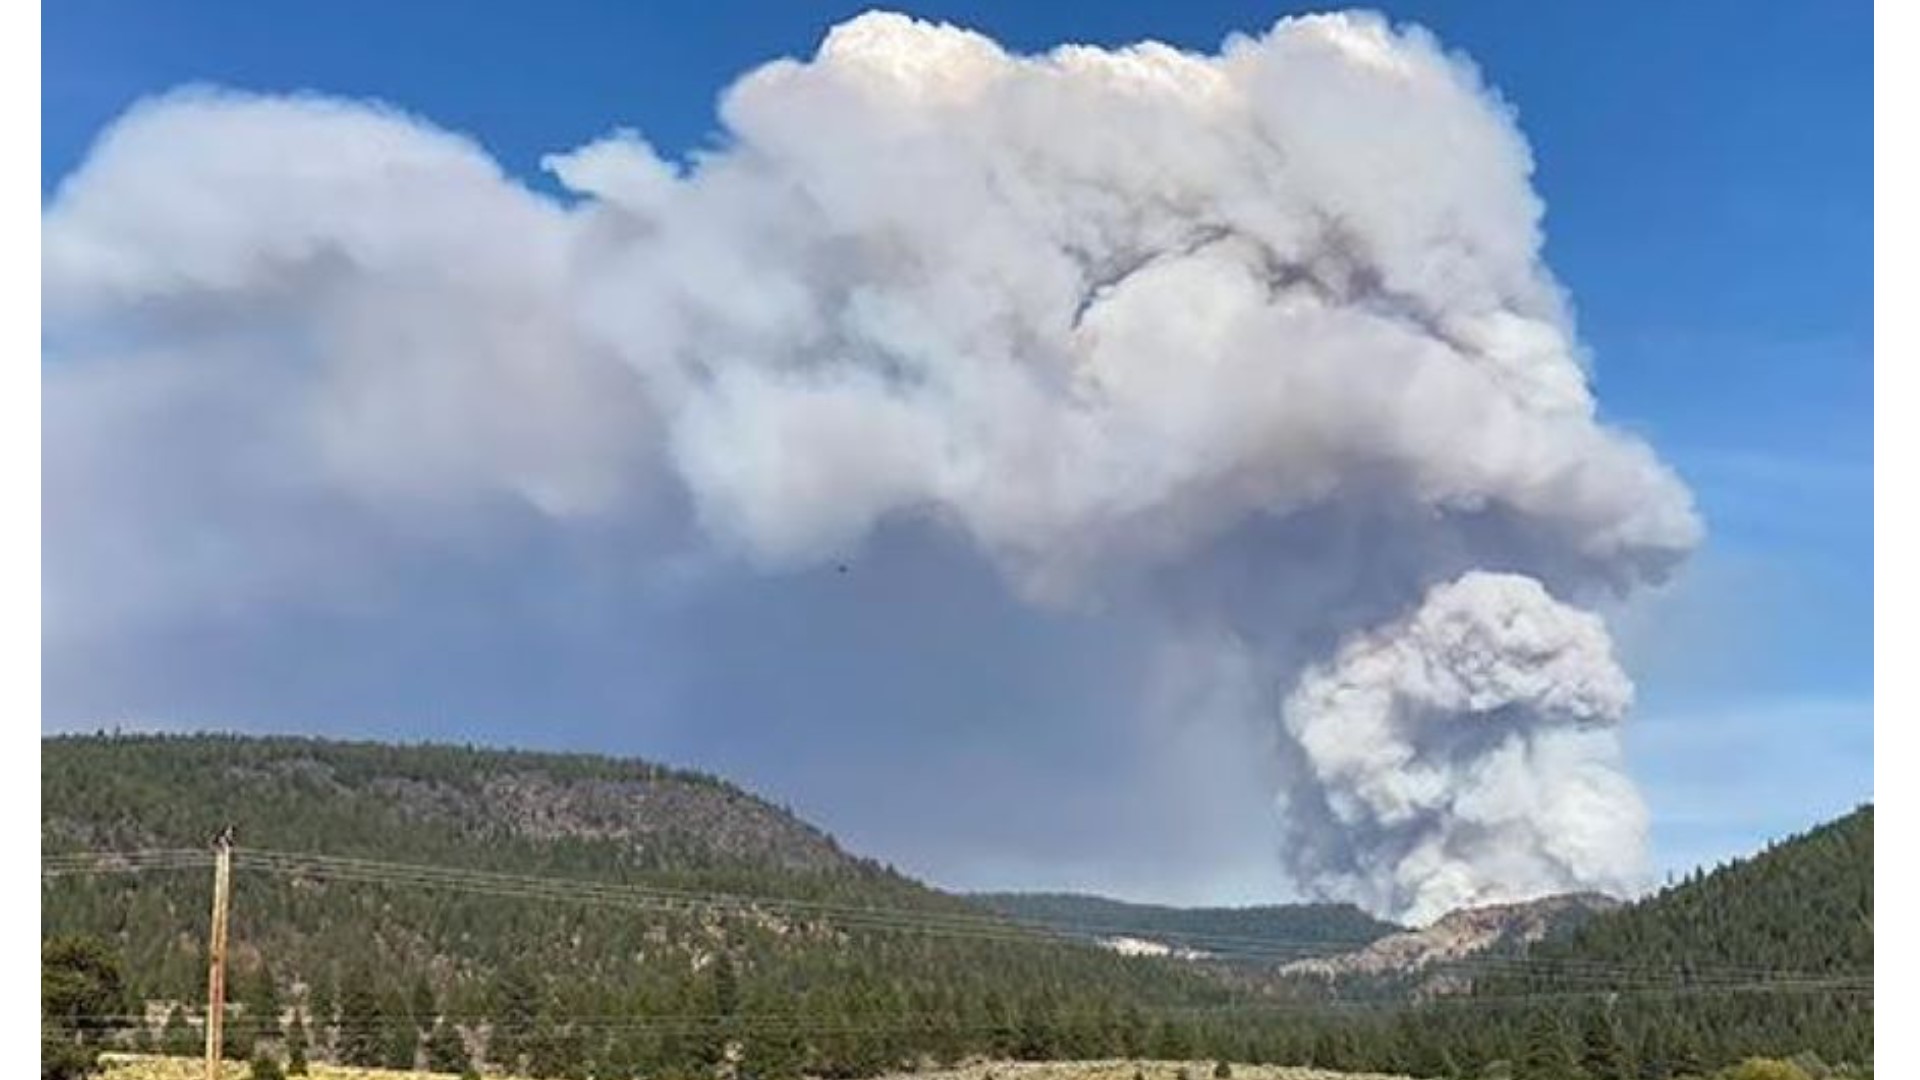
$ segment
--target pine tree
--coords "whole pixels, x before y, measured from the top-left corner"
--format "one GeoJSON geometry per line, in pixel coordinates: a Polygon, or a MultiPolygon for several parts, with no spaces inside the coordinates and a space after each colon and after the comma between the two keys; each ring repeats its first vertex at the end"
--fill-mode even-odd
{"type": "Polygon", "coordinates": [[[1535,1015],[1528,1028],[1524,1049],[1516,1070],[1517,1080],[1575,1080],[1579,1074],[1577,1063],[1560,1019],[1550,1011],[1541,1008],[1535,1015]]]}
{"type": "Polygon", "coordinates": [[[1707,1071],[1700,1049],[1700,1039],[1691,1029],[1681,1028],[1672,1033],[1671,1052],[1671,1075],[1676,1078],[1684,1077],[1697,1078],[1704,1076],[1707,1071]]]}
{"type": "Polygon", "coordinates": [[[1587,1076],[1595,1080],[1635,1080],[1636,1072],[1626,1041],[1610,1011],[1602,1009],[1590,1012],[1584,1025],[1581,1064],[1587,1076]]]}
{"type": "Polygon", "coordinates": [[[492,1031],[487,1047],[487,1060],[510,1072],[514,1071],[522,1058],[530,1052],[539,1012],[539,987],[526,969],[516,964],[502,970],[494,987],[494,1009],[498,1020],[492,1031]]]}
{"type": "Polygon", "coordinates": [[[339,999],[339,1032],[337,1042],[339,1059],[345,1064],[368,1067],[381,1065],[383,1056],[382,1035],[387,1022],[369,972],[362,972],[361,976],[348,979],[339,999]]]}
{"type": "Polygon", "coordinates": [[[317,1029],[325,1029],[332,1026],[337,1018],[338,997],[333,965],[327,965],[312,983],[308,992],[308,1002],[311,1021],[317,1029]]]}
{"type": "Polygon", "coordinates": [[[63,1080],[82,1077],[93,1070],[102,1042],[121,1025],[127,998],[119,957],[105,942],[91,937],[65,936],[44,941],[42,949],[41,988],[42,1041],[41,1050],[43,1080],[63,1080]]]}
{"type": "Polygon", "coordinates": [[[528,1070],[533,1076],[553,1080],[585,1080],[588,1056],[586,1047],[578,1031],[571,1029],[562,1029],[543,1016],[532,1043],[528,1057],[528,1070]]]}
{"type": "Polygon", "coordinates": [[[464,1042],[455,1026],[444,1021],[435,1023],[427,1039],[425,1048],[428,1068],[432,1071],[446,1073],[461,1073],[469,1067],[469,1061],[464,1042]]]}
{"type": "Polygon", "coordinates": [[[1666,1028],[1661,1019],[1657,1018],[1647,1026],[1640,1046],[1638,1076],[1639,1080],[1671,1080],[1672,1070],[1666,1028]]]}
{"type": "Polygon", "coordinates": [[[162,1029],[161,1037],[163,1053],[173,1056],[192,1056],[201,1052],[202,1048],[195,1030],[188,1022],[184,1008],[176,1003],[169,1012],[162,1029]]]}
{"type": "Polygon", "coordinates": [[[738,974],[731,956],[723,949],[714,958],[709,966],[707,978],[707,999],[710,1010],[720,1021],[699,1037],[696,1051],[701,1068],[710,1070],[718,1067],[725,1060],[727,1045],[734,1026],[729,1022],[738,1009],[739,991],[738,974]]]}
{"type": "Polygon", "coordinates": [[[793,1080],[800,1076],[804,1054],[804,1047],[797,1032],[790,1029],[772,1029],[762,1033],[749,1035],[745,1040],[739,1070],[742,1080],[793,1080]]]}
{"type": "Polygon", "coordinates": [[[731,956],[723,950],[717,955],[712,963],[711,986],[713,1012],[720,1016],[731,1016],[737,1011],[739,996],[738,976],[731,956]]]}
{"type": "Polygon", "coordinates": [[[306,1025],[300,1011],[295,1010],[287,1032],[287,1071],[290,1075],[299,1076],[308,1075],[308,1039],[306,1025]]]}
{"type": "Polygon", "coordinates": [[[433,987],[424,974],[420,974],[415,980],[409,995],[408,1010],[416,1026],[424,1030],[432,1027],[438,1015],[438,1003],[433,987]]]}
{"type": "Polygon", "coordinates": [[[1058,1056],[1059,1037],[1057,1019],[1057,1008],[1051,997],[1041,997],[1028,1003],[1023,1010],[1019,1028],[1018,1057],[1024,1060],[1045,1060],[1058,1056]]]}
{"type": "Polygon", "coordinates": [[[242,1001],[248,1025],[257,1037],[277,1038],[281,1033],[280,1019],[282,1007],[274,971],[264,960],[248,979],[242,1001]]]}
{"type": "Polygon", "coordinates": [[[238,1016],[229,1016],[221,1031],[223,1060],[249,1061],[254,1055],[256,1038],[250,1018],[243,1012],[238,1016]]]}
{"type": "Polygon", "coordinates": [[[380,1059],[385,1068],[409,1071],[415,1067],[420,1044],[420,1031],[409,1012],[407,1002],[395,991],[384,996],[381,1005],[380,1059]]]}
{"type": "Polygon", "coordinates": [[[1151,1049],[1153,1057],[1160,1060],[1186,1060],[1193,1050],[1189,1034],[1184,1026],[1170,1019],[1163,1018],[1156,1027],[1151,1049]]]}

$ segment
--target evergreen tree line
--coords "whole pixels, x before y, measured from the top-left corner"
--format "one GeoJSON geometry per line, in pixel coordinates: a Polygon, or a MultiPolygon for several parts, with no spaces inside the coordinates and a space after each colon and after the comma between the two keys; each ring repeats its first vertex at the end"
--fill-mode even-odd
{"type": "MultiPolygon", "coordinates": [[[[1740,1009],[1691,1010],[1682,995],[1625,993],[1610,999],[1492,1001],[1468,997],[1412,1006],[1353,1009],[1269,1003],[1182,1009],[1109,999],[1093,1006],[1059,988],[965,997],[931,984],[910,991],[880,968],[851,964],[828,992],[784,993],[720,952],[698,970],[636,999],[613,999],[589,985],[557,985],[522,966],[507,967],[489,984],[484,1015],[448,1013],[429,980],[417,975],[408,982],[365,965],[291,995],[264,966],[242,982],[225,1024],[228,1057],[283,1059],[296,1075],[314,1058],[356,1065],[461,1073],[471,1069],[571,1080],[731,1075],[761,1080],[788,1080],[801,1076],[849,1078],[983,1057],[1022,1060],[1125,1058],[1185,1061],[1208,1059],[1453,1078],[1510,1077],[1516,1080],[1654,1080],[1701,1075],[1757,1055],[1797,1053],[1835,1064],[1872,1062],[1871,999],[1847,994],[1739,995],[1740,1009]]],[[[201,1017],[177,1005],[158,1029],[133,1024],[112,1032],[108,1041],[125,1048],[188,1055],[201,1053],[201,1017]]]]}
{"type": "MultiPolygon", "coordinates": [[[[1215,1059],[1454,1077],[1662,1079],[1717,1070],[1754,1055],[1816,1054],[1824,1062],[1867,1064],[1872,1058],[1872,998],[1847,993],[1705,994],[1710,973],[1736,967],[1845,974],[1871,969],[1871,808],[1591,922],[1563,942],[1537,945],[1523,974],[1484,977],[1466,999],[1335,1008],[1167,958],[1121,956],[1079,943],[857,928],[767,911],[665,911],[252,872],[235,875],[227,1054],[301,1066],[309,1060],[554,1077],[863,1077],[906,1065],[977,1057],[1215,1059]],[[1593,997],[1592,963],[1626,974],[1621,987],[1670,986],[1681,993],[1593,997]]],[[[708,777],[601,759],[293,740],[98,738],[43,743],[43,850],[199,846],[220,822],[239,822],[242,845],[601,882],[778,897],[940,916],[981,910],[836,848],[801,823],[769,834],[770,808],[708,777]],[[484,806],[485,785],[531,776],[592,791],[635,785],[680,799],[690,787],[722,815],[659,838],[523,827],[484,806]]],[[[83,1033],[56,1012],[42,1050],[99,1045],[199,1054],[207,888],[204,871],[51,876],[42,882],[43,941],[83,940],[114,962],[124,1013],[158,1005],[162,1020],[101,1023],[83,1033]]]]}

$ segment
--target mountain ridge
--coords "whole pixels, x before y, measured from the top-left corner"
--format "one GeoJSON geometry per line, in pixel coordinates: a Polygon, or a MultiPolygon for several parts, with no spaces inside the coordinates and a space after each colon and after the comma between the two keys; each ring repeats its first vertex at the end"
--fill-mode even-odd
{"type": "MultiPolygon", "coordinates": [[[[239,1054],[287,1039],[262,1017],[304,1015],[316,1057],[414,1067],[427,1040],[464,1041],[476,1059],[539,1076],[705,1076],[735,1053],[768,1080],[807,1075],[848,1080],[928,1060],[992,1057],[1228,1057],[1435,1075],[1516,1058],[1546,1016],[1563,1033],[1606,1019],[1636,1056],[1681,1049],[1720,1064],[1750,1053],[1816,1050],[1828,1060],[1871,1060],[1872,999],[1851,988],[1828,997],[1646,997],[1678,960],[1696,965],[1706,991],[1741,965],[1798,966],[1824,948],[1837,975],[1871,962],[1871,809],[1592,920],[1576,937],[1523,943],[1470,989],[1404,1008],[1408,986],[1383,980],[1373,1009],[1316,1010],[1311,992],[1262,975],[1249,963],[1118,955],[1085,921],[1051,932],[842,850],[829,834],[721,779],[626,758],[276,737],[99,735],[42,739],[42,937],[98,936],[122,956],[136,998],[167,1019],[125,1034],[122,1045],[192,1045],[193,1002],[205,991],[206,838],[238,821],[229,1030],[239,1054]],[[604,1027],[581,1018],[720,1017],[719,1026],[667,1032],[627,1020],[604,1027]],[[103,847],[128,853],[105,872],[47,873],[103,847]],[[1624,977],[1617,1007],[1593,1013],[1595,969],[1624,977]],[[144,849],[192,849],[193,859],[141,861],[144,849]],[[794,1029],[761,1030],[746,1019],[800,1016],[794,1029]],[[322,853],[335,863],[278,859],[273,851],[322,853]]],[[[1193,911],[1058,893],[1034,902],[1088,911],[1149,909],[1176,923],[1132,927],[1220,944],[1253,927],[1193,923],[1193,911]]],[[[1202,918],[1297,919],[1312,905],[1199,909],[1202,918]]],[[[1390,925],[1324,904],[1319,913],[1358,921],[1386,941],[1390,925]]]]}
{"type": "MultiPolygon", "coordinates": [[[[207,731],[203,733],[67,734],[43,737],[43,752],[88,754],[88,766],[110,768],[114,756],[194,746],[222,752],[225,779],[245,785],[250,780],[282,781],[347,794],[356,781],[365,781],[398,812],[423,819],[464,818],[468,824],[535,839],[598,833],[613,838],[665,833],[687,817],[726,811],[752,818],[762,832],[779,831],[781,837],[763,837],[732,853],[747,862],[770,857],[778,843],[809,849],[804,856],[790,850],[779,854],[806,865],[821,866],[849,856],[830,834],[717,775],[629,757],[501,748],[438,742],[390,743],[367,739],[337,740],[285,735],[253,736],[207,731]]],[[[63,820],[42,818],[61,840],[63,820]]],[[[92,778],[112,783],[112,772],[92,778]]]]}
{"type": "Polygon", "coordinates": [[[1471,988],[1472,980],[1447,969],[1490,954],[1523,953],[1536,944],[1570,932],[1593,917],[1625,907],[1625,901],[1593,891],[1551,895],[1524,901],[1477,905],[1455,909],[1426,926],[1388,935],[1351,952],[1291,961],[1278,968],[1281,977],[1318,979],[1336,983],[1347,979],[1392,978],[1417,980],[1419,994],[1459,993],[1471,988]]]}
{"type": "Polygon", "coordinates": [[[1174,955],[1189,959],[1259,962],[1277,955],[1321,955],[1361,946],[1400,929],[1347,903],[1299,903],[1184,906],[1127,901],[1083,892],[1042,891],[1038,892],[1001,891],[962,893],[969,900],[1016,920],[1049,928],[1123,952],[1131,949],[1142,955],[1174,955]]]}

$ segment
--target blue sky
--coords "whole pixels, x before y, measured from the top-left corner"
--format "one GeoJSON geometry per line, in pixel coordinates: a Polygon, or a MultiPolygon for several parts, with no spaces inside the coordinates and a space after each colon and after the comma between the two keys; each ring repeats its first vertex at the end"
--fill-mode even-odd
{"type": "MultiPolygon", "coordinates": [[[[1516,110],[1537,162],[1535,187],[1547,204],[1547,262],[1572,296],[1606,416],[1648,438],[1695,488],[1709,540],[1660,601],[1619,615],[1621,646],[1641,690],[1628,748],[1654,813],[1656,861],[1668,870],[1737,853],[1872,797],[1872,190],[1871,7],[1866,4],[1751,4],[1540,5],[1380,4],[1394,20],[1418,22],[1470,56],[1516,110]]],[[[540,5],[344,2],[321,5],[63,1],[43,9],[43,190],[52,192],[104,125],[139,98],[188,82],[378,98],[478,139],[510,170],[545,188],[538,159],[625,125],[672,157],[713,139],[715,97],[739,72],[778,55],[808,55],[824,30],[861,7],[763,2],[540,5]]],[[[755,727],[611,727],[593,716],[594,694],[568,690],[569,719],[528,720],[441,693],[376,698],[316,689],[299,719],[273,718],[270,695],[155,700],[151,707],[177,719],[331,730],[556,745],[665,756],[726,772],[794,803],[855,843],[898,857],[911,838],[887,831],[885,798],[856,798],[825,763],[755,727]]],[[[1147,37],[1211,51],[1229,31],[1258,31],[1301,5],[1201,2],[1173,4],[901,4],[900,9],[981,29],[1013,49],[1039,50],[1066,40],[1118,45],[1147,37]]],[[[541,641],[505,697],[524,715],[608,640],[585,631],[541,641]]],[[[860,736],[909,756],[925,749],[878,722],[860,736]]],[[[457,655],[426,649],[395,664],[457,665],[457,655]]],[[[637,708],[626,685],[599,691],[608,710],[637,708]]],[[[890,694],[911,708],[914,682],[906,675],[890,694]]],[[[899,861],[940,880],[948,867],[899,861]]],[[[985,883],[993,871],[972,869],[957,876],[985,883]]],[[[956,625],[992,613],[958,611],[956,625]]],[[[143,702],[102,703],[133,713],[143,702]]],[[[770,627],[768,653],[785,646],[770,627]]]]}

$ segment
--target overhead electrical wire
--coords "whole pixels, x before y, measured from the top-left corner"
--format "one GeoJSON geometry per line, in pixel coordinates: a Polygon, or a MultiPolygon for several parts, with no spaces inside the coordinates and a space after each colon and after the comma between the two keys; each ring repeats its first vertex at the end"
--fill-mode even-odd
{"type": "MultiPolygon", "coordinates": [[[[285,877],[304,877],[393,887],[443,889],[497,898],[624,907],[668,913],[805,919],[841,929],[928,934],[999,943],[1093,944],[1084,939],[1103,935],[1169,939],[1175,948],[1199,947],[1204,959],[1285,961],[1325,959],[1328,950],[1348,943],[1360,948],[1374,939],[1290,939],[1266,936],[1179,932],[1146,925],[1064,920],[1017,920],[1003,916],[727,893],[576,878],[559,878],[321,854],[245,849],[236,852],[235,867],[285,877]]],[[[1430,966],[1438,971],[1550,976],[1563,981],[1587,980],[1650,989],[1756,984],[1785,985],[1810,979],[1871,978],[1871,972],[1798,971],[1729,964],[1664,966],[1484,954],[1436,961],[1430,966]]],[[[67,852],[43,857],[42,877],[209,867],[213,855],[203,849],[141,849],[128,851],[67,852]]]]}

